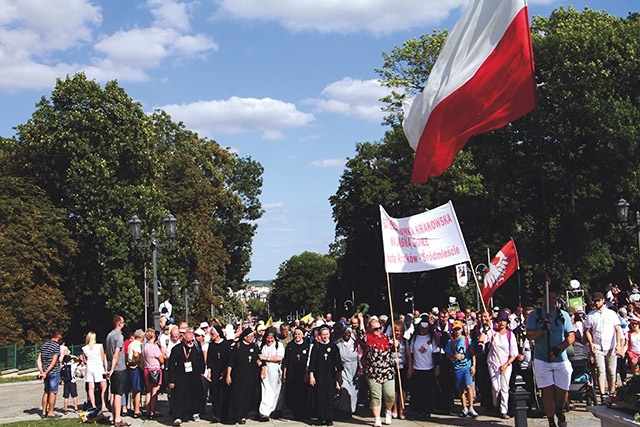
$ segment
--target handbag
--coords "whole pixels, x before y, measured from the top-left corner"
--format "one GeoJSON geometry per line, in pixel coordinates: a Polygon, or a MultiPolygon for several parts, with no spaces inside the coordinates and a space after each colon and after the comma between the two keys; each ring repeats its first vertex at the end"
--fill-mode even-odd
{"type": "Polygon", "coordinates": [[[161,372],[160,370],[151,370],[153,371],[148,371],[148,375],[149,383],[153,385],[155,385],[159,384],[160,380],[161,372]]]}
{"type": "Polygon", "coordinates": [[[86,370],[86,366],[82,365],[78,365],[74,371],[74,377],[77,379],[84,379],[86,370]]]}

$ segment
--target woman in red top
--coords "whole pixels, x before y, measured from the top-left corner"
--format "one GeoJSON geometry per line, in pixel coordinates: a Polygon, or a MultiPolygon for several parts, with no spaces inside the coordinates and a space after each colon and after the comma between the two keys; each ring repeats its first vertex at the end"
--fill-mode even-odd
{"type": "Polygon", "coordinates": [[[360,312],[358,316],[360,328],[358,330],[358,337],[365,346],[365,353],[366,363],[365,372],[371,396],[371,407],[375,420],[375,427],[380,427],[382,423],[381,415],[382,397],[386,407],[384,424],[391,424],[392,418],[392,414],[391,410],[395,399],[395,367],[392,355],[393,351],[388,337],[382,332],[382,328],[380,322],[374,318],[369,321],[368,330],[365,334],[363,316],[360,312]]]}

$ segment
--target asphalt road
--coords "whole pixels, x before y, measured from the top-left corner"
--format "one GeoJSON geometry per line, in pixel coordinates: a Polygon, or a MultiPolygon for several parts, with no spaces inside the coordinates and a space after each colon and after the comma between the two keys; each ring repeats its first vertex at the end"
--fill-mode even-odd
{"type": "MultiPolygon", "coordinates": [[[[33,421],[40,420],[40,409],[42,393],[42,382],[38,381],[23,382],[0,385],[0,424],[5,424],[17,421],[33,421]]],[[[434,415],[429,422],[408,419],[404,420],[394,419],[392,425],[397,427],[438,426],[448,425],[457,426],[478,426],[515,425],[514,419],[503,420],[491,415],[485,415],[481,414],[477,419],[461,418],[451,415],[434,415]]],[[[568,426],[585,427],[599,427],[601,422],[588,411],[583,404],[576,404],[574,409],[567,413],[568,426]]],[[[130,417],[123,418],[134,427],[145,426],[171,426],[173,421],[168,414],[168,403],[165,395],[161,395],[159,403],[159,410],[164,416],[157,420],[134,419],[130,417]]],[[[368,409],[364,408],[358,408],[361,415],[355,416],[350,420],[335,421],[335,427],[343,427],[348,425],[373,426],[373,420],[368,409]]],[[[311,423],[281,419],[277,420],[273,419],[267,422],[248,421],[247,426],[259,424],[264,427],[276,426],[281,427],[307,427],[311,423]]],[[[209,412],[202,414],[202,421],[185,423],[188,426],[200,426],[211,425],[209,412]]],[[[534,427],[548,427],[547,421],[543,418],[528,418],[528,425],[534,427]]],[[[84,384],[79,381],[79,402],[85,402],[84,384]]],[[[56,412],[62,414],[63,401],[61,393],[56,404],[56,412]]],[[[78,418],[78,414],[70,413],[63,415],[66,418],[78,418]]],[[[46,420],[42,420],[42,425],[47,425],[46,420]]]]}

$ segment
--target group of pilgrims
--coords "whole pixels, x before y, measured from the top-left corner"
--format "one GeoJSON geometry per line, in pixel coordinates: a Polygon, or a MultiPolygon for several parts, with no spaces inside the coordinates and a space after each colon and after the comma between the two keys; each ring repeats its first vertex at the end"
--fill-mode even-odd
{"type": "MultiPolygon", "coordinates": [[[[471,343],[470,319],[463,313],[443,309],[439,312],[435,309],[428,313],[411,313],[390,319],[387,315],[374,316],[358,313],[349,318],[343,317],[334,322],[330,314],[305,321],[266,323],[262,321],[243,324],[234,329],[215,322],[204,322],[195,330],[181,328],[180,343],[172,348],[164,367],[169,388],[169,399],[174,425],[180,425],[182,421],[207,416],[207,402],[211,404],[211,420],[215,422],[244,424],[250,416],[260,421],[284,417],[300,420],[309,420],[316,425],[333,425],[333,420],[349,418],[358,411],[358,405],[369,405],[376,427],[391,424],[394,418],[406,419],[405,407],[410,397],[411,415],[419,419],[429,419],[434,412],[452,414],[454,397],[460,397],[463,407],[460,416],[474,417],[478,415],[473,406],[476,359],[474,348],[478,346],[478,338],[489,341],[491,335],[503,353],[493,361],[508,370],[518,354],[515,340],[507,339],[498,325],[483,330],[481,319],[476,320],[484,336],[476,335],[471,343]]],[[[483,400],[499,407],[506,418],[509,378],[499,374],[497,390],[483,391],[483,400]]],[[[498,321],[505,314],[488,315],[487,322],[498,321]]],[[[487,360],[485,356],[483,371],[487,373],[487,360]]]]}

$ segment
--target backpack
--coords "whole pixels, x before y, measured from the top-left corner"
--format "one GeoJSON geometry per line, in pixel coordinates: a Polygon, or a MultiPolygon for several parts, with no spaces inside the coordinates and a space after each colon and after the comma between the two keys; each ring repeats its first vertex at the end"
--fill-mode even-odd
{"type": "Polygon", "coordinates": [[[61,380],[65,383],[71,382],[72,380],[71,364],[66,364],[64,365],[63,365],[60,372],[60,376],[61,380]]]}

